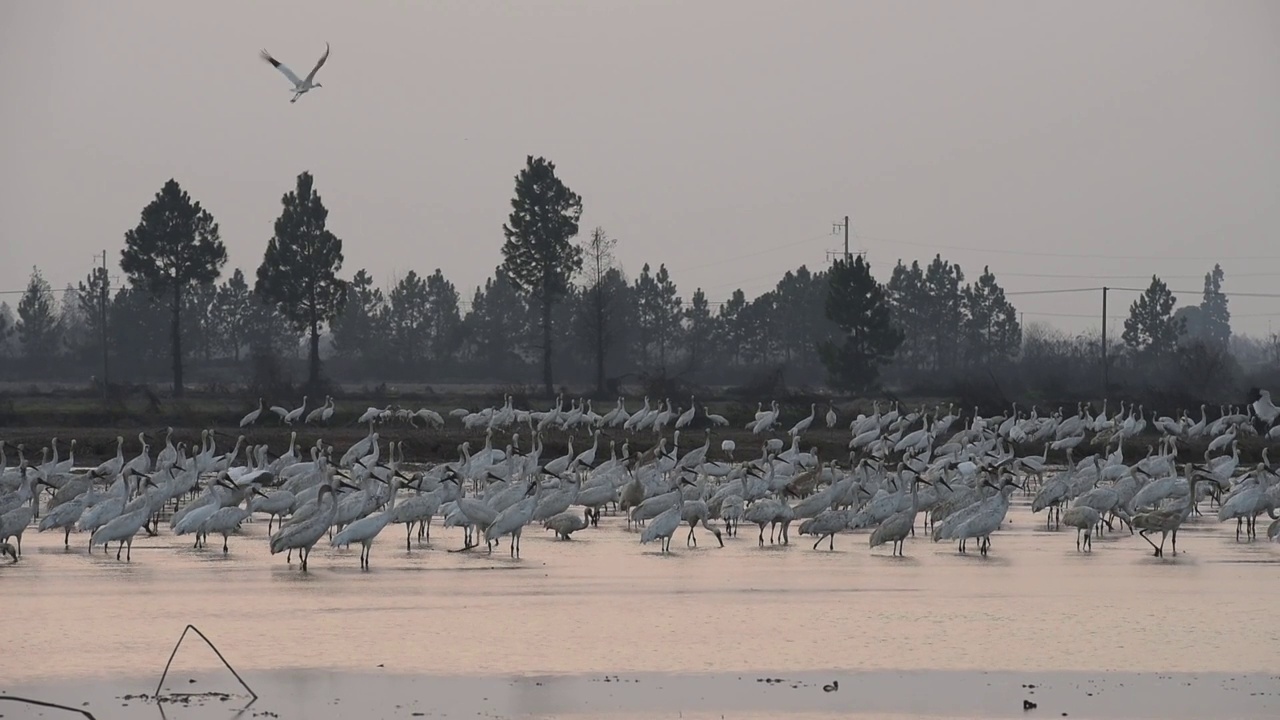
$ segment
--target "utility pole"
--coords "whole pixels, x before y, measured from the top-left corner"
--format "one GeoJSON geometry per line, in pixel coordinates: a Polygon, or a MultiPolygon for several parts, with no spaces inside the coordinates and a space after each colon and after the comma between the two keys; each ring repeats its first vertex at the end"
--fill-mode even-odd
{"type": "Polygon", "coordinates": [[[108,274],[106,263],[106,249],[101,252],[102,264],[102,269],[100,299],[100,320],[102,363],[102,387],[104,403],[108,401],[109,395],[108,385],[109,381],[109,376],[107,332],[108,274]]]}
{"type": "Polygon", "coordinates": [[[1101,347],[1103,371],[1103,395],[1106,396],[1109,386],[1109,372],[1107,356],[1107,301],[1109,288],[1105,286],[1102,289],[1102,328],[1101,347]]]}
{"type": "MultiPolygon", "coordinates": [[[[849,215],[845,215],[845,223],[831,223],[831,232],[834,233],[837,231],[845,231],[845,262],[849,261],[849,215]]],[[[828,255],[835,255],[835,252],[828,252],[828,255]]]]}

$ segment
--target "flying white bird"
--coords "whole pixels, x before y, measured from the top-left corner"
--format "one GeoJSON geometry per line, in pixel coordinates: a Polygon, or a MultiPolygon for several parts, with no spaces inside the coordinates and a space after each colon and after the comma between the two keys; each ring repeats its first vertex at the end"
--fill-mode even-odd
{"type": "Polygon", "coordinates": [[[323,66],[329,55],[329,44],[326,42],[326,50],[315,66],[304,79],[299,79],[295,73],[289,68],[272,57],[265,49],[261,51],[261,57],[285,75],[294,85],[293,91],[294,95],[290,102],[296,102],[301,95],[315,88],[323,87],[320,83],[313,82],[318,70],[323,66]]]}

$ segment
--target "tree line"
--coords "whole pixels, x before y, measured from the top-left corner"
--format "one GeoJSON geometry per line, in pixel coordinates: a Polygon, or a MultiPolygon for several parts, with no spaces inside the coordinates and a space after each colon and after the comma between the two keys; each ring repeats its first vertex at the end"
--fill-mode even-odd
{"type": "Polygon", "coordinates": [[[247,382],[262,389],[297,379],[316,389],[329,378],[350,382],[473,382],[540,385],[550,395],[558,380],[614,394],[621,383],[726,385],[818,387],[861,393],[883,388],[957,395],[976,383],[1019,395],[1097,396],[1103,375],[1121,384],[1156,385],[1200,398],[1224,391],[1240,379],[1240,360],[1275,366],[1274,341],[1253,344],[1233,336],[1220,265],[1207,274],[1200,304],[1181,306],[1158,276],[1133,304],[1105,369],[1098,335],[1065,336],[1041,324],[1023,329],[1016,309],[988,267],[968,282],[961,267],[937,255],[926,264],[899,261],[882,284],[862,257],[844,258],[816,272],[804,266],[784,272],[774,288],[749,300],[741,289],[715,304],[700,287],[685,298],[663,264],[646,264],[630,278],[615,258],[618,241],[599,226],[579,237],[583,200],[560,179],[552,162],[530,156],[515,178],[511,211],[503,225],[502,264],[467,300],[438,268],[429,274],[409,273],[387,288],[379,288],[364,268],[344,277],[343,241],[327,229],[327,212],[310,173],[303,172],[286,195],[252,282],[239,268],[223,278],[227,256],[215,218],[173,180],[167,181],[125,235],[119,267],[126,282],[113,289],[108,271],[99,267],[58,299],[37,268],[14,311],[0,305],[0,358],[28,379],[74,375],[100,366],[104,342],[113,380],[152,380],[165,371],[180,396],[192,365],[202,381],[247,382]]]}

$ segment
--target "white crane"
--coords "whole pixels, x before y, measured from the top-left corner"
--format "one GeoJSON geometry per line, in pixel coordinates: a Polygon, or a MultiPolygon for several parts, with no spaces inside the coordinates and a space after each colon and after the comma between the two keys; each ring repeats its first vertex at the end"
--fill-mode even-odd
{"type": "Polygon", "coordinates": [[[272,555],[284,550],[300,549],[301,569],[306,572],[309,554],[312,548],[331,526],[337,504],[332,487],[327,485],[321,485],[316,498],[316,512],[309,517],[294,524],[283,527],[270,540],[270,551],[272,555]]]}
{"type": "Polygon", "coordinates": [[[300,406],[290,411],[283,417],[283,421],[287,424],[291,425],[299,420],[302,416],[305,410],[309,397],[304,395],[302,403],[300,406]]]}
{"type": "Polygon", "coordinates": [[[816,418],[816,404],[811,404],[811,414],[805,418],[797,422],[790,430],[788,434],[795,437],[807,431],[816,418]]]}
{"type": "Polygon", "coordinates": [[[333,400],[331,396],[326,396],[326,400],[324,404],[314,409],[307,414],[304,421],[305,425],[315,422],[327,423],[333,412],[333,400]]]}
{"type": "Polygon", "coordinates": [[[323,87],[320,83],[314,82],[314,78],[329,56],[330,50],[329,45],[326,41],[326,50],[310,73],[303,79],[299,79],[292,70],[272,57],[268,51],[263,49],[260,54],[262,58],[278,70],[294,84],[293,91],[294,95],[290,102],[294,103],[304,94],[315,88],[323,87]]]}
{"type": "Polygon", "coordinates": [[[262,398],[260,396],[257,410],[252,411],[244,416],[239,423],[239,427],[244,428],[257,422],[264,409],[264,403],[262,398]]]}
{"type": "Polygon", "coordinates": [[[522,529],[532,518],[538,502],[541,486],[536,477],[529,482],[525,497],[501,512],[484,531],[486,543],[491,553],[493,543],[494,545],[503,535],[512,534],[510,553],[513,558],[519,558],[519,548],[522,529]]]}
{"type": "Polygon", "coordinates": [[[223,553],[228,554],[228,538],[253,511],[252,506],[252,501],[255,496],[267,497],[261,491],[254,487],[247,492],[243,506],[237,505],[219,508],[201,523],[199,530],[200,535],[206,536],[211,533],[221,534],[224,539],[223,553]]]}
{"type": "Polygon", "coordinates": [[[669,553],[671,541],[675,531],[682,525],[682,510],[686,501],[683,495],[682,488],[685,484],[693,485],[687,479],[682,478],[668,494],[674,500],[673,504],[653,518],[643,530],[640,540],[641,544],[646,544],[654,540],[661,540],[661,553],[669,553]]]}
{"type": "Polygon", "coordinates": [[[336,547],[349,544],[354,541],[361,543],[362,547],[360,559],[362,569],[368,569],[370,552],[373,541],[376,537],[393,519],[396,499],[399,490],[402,484],[400,478],[393,477],[390,481],[391,489],[387,507],[385,511],[356,520],[334,535],[331,541],[331,546],[336,547]]]}

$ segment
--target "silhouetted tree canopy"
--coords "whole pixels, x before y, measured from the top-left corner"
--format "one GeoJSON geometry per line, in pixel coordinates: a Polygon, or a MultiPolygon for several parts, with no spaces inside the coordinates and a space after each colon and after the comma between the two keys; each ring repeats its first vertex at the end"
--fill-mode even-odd
{"type": "Polygon", "coordinates": [[[1173,316],[1176,298],[1165,283],[1153,274],[1151,286],[1131,304],[1129,317],[1125,320],[1122,338],[1129,348],[1139,354],[1150,357],[1164,355],[1171,357],[1185,328],[1185,322],[1173,316]]]}
{"type": "Polygon", "coordinates": [[[21,343],[23,355],[29,358],[50,359],[57,354],[61,340],[61,323],[51,286],[43,277],[38,268],[33,268],[28,285],[18,304],[17,334],[21,343]]]}
{"type": "Polygon", "coordinates": [[[309,332],[310,345],[307,384],[314,389],[319,386],[321,366],[319,343],[321,328],[340,315],[346,296],[346,283],[337,277],[343,262],[342,241],[326,228],[328,212],[313,185],[313,177],[308,171],[298,175],[296,189],[282,197],[283,211],[275,223],[273,236],[268,243],[263,260],[257,271],[256,292],[267,302],[276,306],[297,330],[309,332]]]}
{"type": "Polygon", "coordinates": [[[862,257],[858,256],[851,263],[846,259],[835,261],[827,275],[829,288],[825,316],[836,325],[843,337],[822,341],[819,352],[833,386],[854,391],[865,390],[876,383],[881,365],[889,361],[902,341],[902,333],[893,326],[889,306],[882,287],[875,281],[862,257]]]}
{"type": "Polygon", "coordinates": [[[550,396],[553,392],[552,357],[552,306],[569,291],[571,280],[581,267],[583,250],[569,242],[577,234],[583,201],[556,176],[554,164],[544,158],[528,156],[526,166],[516,177],[512,211],[503,229],[506,240],[503,245],[504,268],[516,286],[536,299],[541,307],[541,316],[544,390],[550,396]]]}
{"type": "Polygon", "coordinates": [[[227,259],[226,249],[220,238],[219,229],[211,214],[190,198],[174,179],[170,179],[142,211],[139,226],[126,232],[120,267],[136,287],[143,288],[168,305],[171,315],[170,337],[174,396],[181,396],[183,392],[182,316],[184,296],[192,286],[215,281],[227,259]]]}

